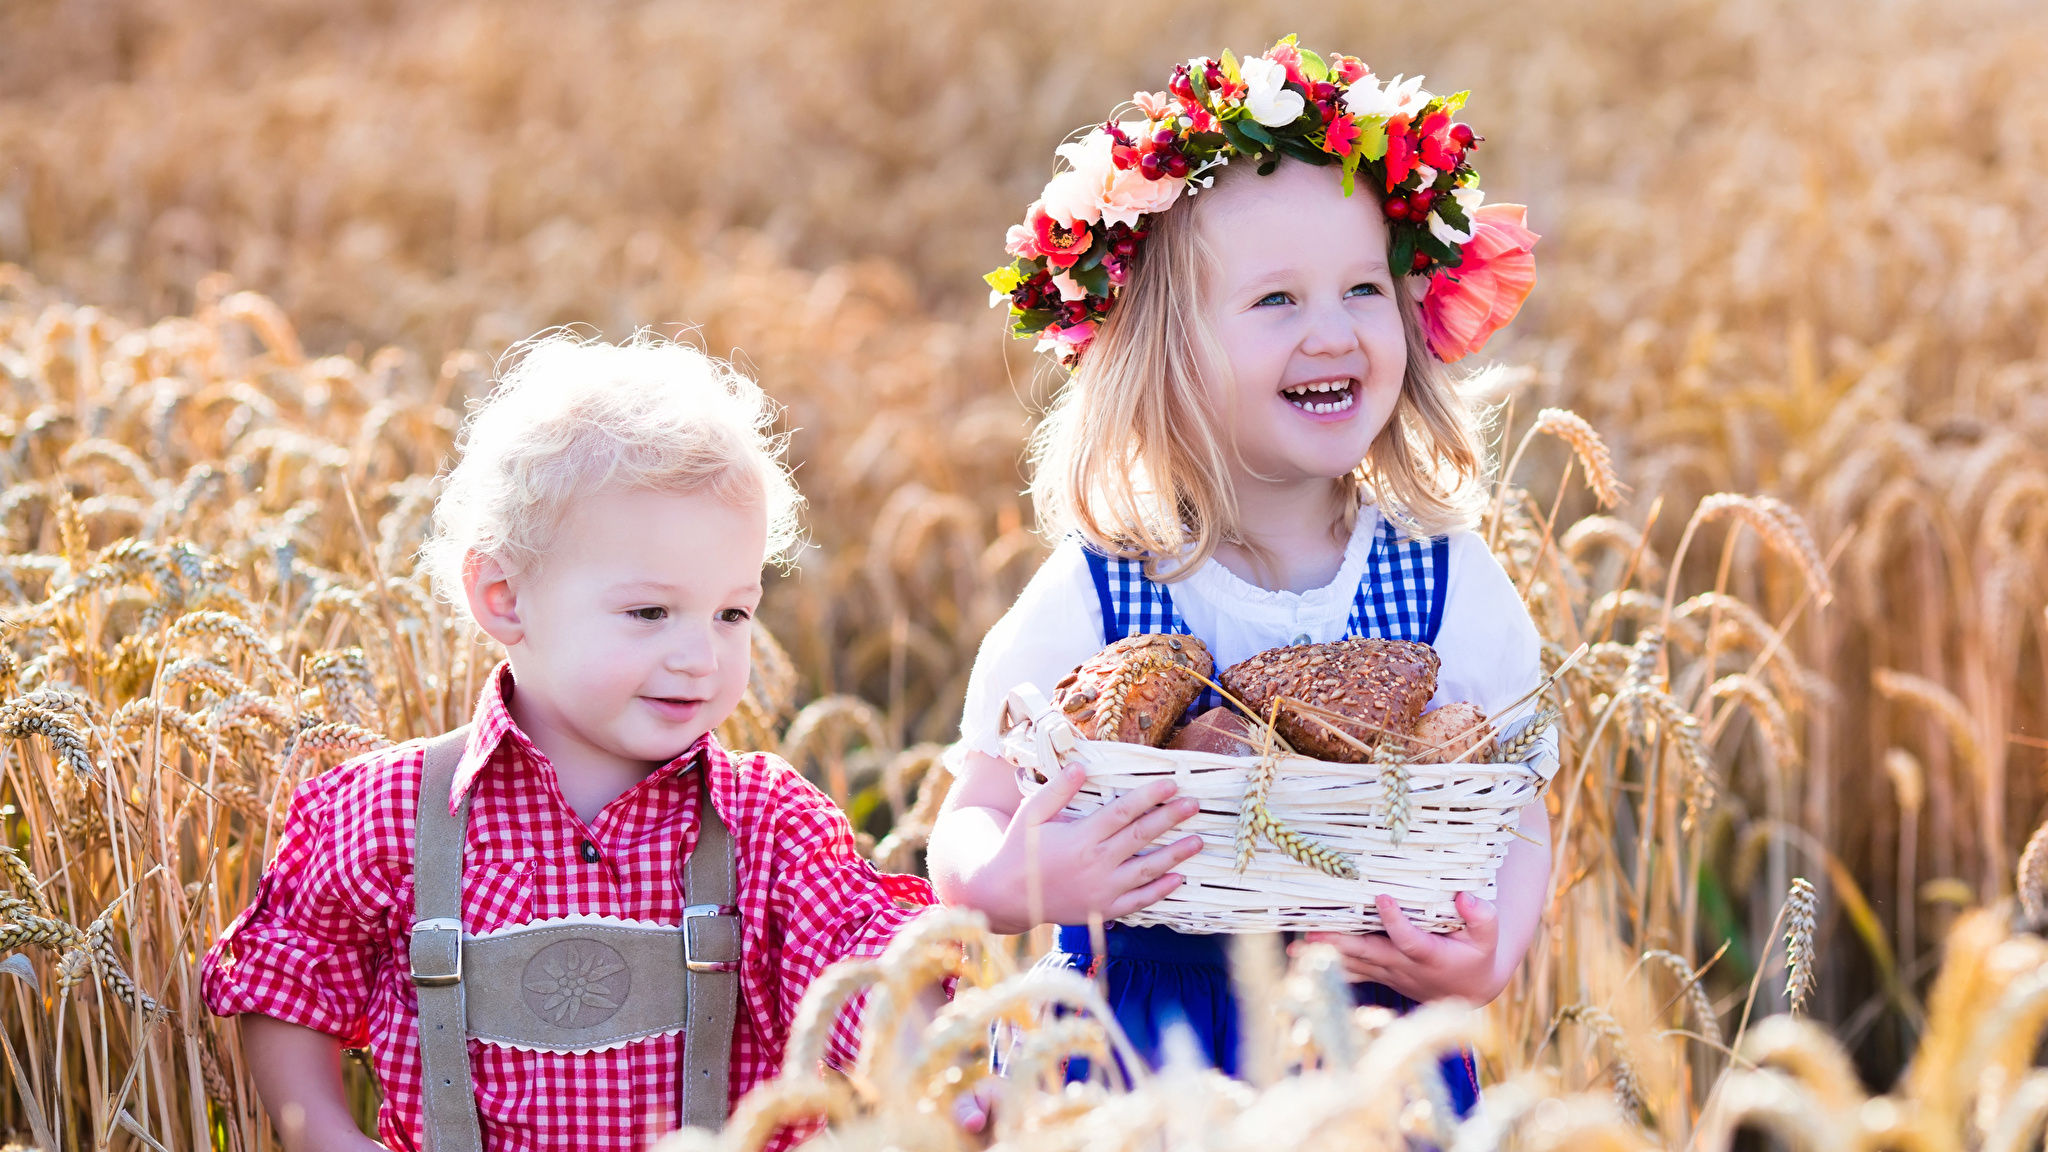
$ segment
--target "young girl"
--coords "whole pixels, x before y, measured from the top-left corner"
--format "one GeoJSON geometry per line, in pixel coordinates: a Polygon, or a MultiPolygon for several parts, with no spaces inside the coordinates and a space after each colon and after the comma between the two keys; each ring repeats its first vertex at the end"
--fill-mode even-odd
{"type": "MultiPolygon", "coordinates": [[[[1470,526],[1481,499],[1482,450],[1472,415],[1445,368],[1507,322],[1533,284],[1532,243],[1518,206],[1483,207],[1469,159],[1480,138],[1451,118],[1463,101],[1422,92],[1419,79],[1381,84],[1358,60],[1318,58],[1288,38],[1256,60],[1199,58],[1176,68],[1168,93],[1136,93],[1141,120],[1109,124],[1058,150],[1068,163],[1008,239],[1015,263],[989,276],[1021,334],[1036,334],[1074,373],[1037,437],[1033,494],[1048,529],[1065,538],[980,648],[952,766],[960,776],[931,839],[931,875],[942,899],[984,910],[1001,932],[1060,923],[1059,962],[1101,969],[1113,1010],[1139,1050],[1156,1062],[1162,1026],[1186,1022],[1218,1068],[1235,1070],[1237,1025],[1222,937],[1109,924],[1104,957],[1091,957],[1087,920],[1125,916],[1170,894],[1199,837],[1165,838],[1197,808],[1163,780],[1076,822],[1056,818],[1085,778],[1078,766],[1023,803],[997,733],[1003,698],[1021,682],[1048,687],[1100,647],[1129,635],[1168,632],[1200,636],[1222,668],[1268,648],[1369,635],[1432,643],[1442,660],[1435,703],[1469,700],[1494,716],[1539,682],[1539,639],[1515,589],[1470,526]]],[[[1360,1002],[1399,1008],[1448,995],[1483,1004],[1504,988],[1535,933],[1549,872],[1545,810],[1531,804],[1498,878],[1498,902],[1459,895],[1463,929],[1440,936],[1418,930],[1381,894],[1385,934],[1311,934],[1338,947],[1360,1002]]],[[[1445,1073],[1461,1113],[1477,1093],[1469,1061],[1451,1059],[1445,1073]]]]}

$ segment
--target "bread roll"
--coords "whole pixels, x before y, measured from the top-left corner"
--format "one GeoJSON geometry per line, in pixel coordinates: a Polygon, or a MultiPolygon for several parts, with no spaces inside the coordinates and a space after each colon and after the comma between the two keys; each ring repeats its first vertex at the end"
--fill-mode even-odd
{"type": "Polygon", "coordinates": [[[1167,742],[1177,722],[1204,686],[1194,673],[1208,676],[1214,664],[1203,642],[1191,636],[1150,634],[1120,640],[1091,657],[1055,686],[1053,700],[1086,738],[1161,746],[1167,742]]]}
{"type": "MultiPolygon", "coordinates": [[[[1276,648],[1256,655],[1226,670],[1220,678],[1224,687],[1264,717],[1276,697],[1290,697],[1334,715],[1317,717],[1369,746],[1385,732],[1406,737],[1435,691],[1439,658],[1429,645],[1405,641],[1359,638],[1330,643],[1276,648]]],[[[1281,706],[1276,725],[1281,735],[1299,752],[1322,760],[1362,763],[1368,755],[1295,709],[1281,706]]]]}

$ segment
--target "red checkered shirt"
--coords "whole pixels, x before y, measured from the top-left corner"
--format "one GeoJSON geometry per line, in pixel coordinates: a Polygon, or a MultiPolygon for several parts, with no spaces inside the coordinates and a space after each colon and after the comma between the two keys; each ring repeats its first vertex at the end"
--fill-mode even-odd
{"type": "MultiPolygon", "coordinates": [[[[617,798],[587,825],[562,798],[554,768],[512,721],[504,702],[510,669],[502,667],[481,695],[455,781],[456,796],[473,789],[463,868],[463,925],[471,934],[577,912],[680,925],[683,865],[696,839],[698,780],[709,778],[711,801],[733,833],[742,926],[741,1008],[732,1040],[731,1098],[776,1074],[801,996],[825,967],[843,958],[874,956],[934,898],[923,879],[880,873],[856,854],[848,821],[827,797],[774,755],[731,756],[709,737],[617,798]],[[596,864],[582,858],[586,840],[597,849],[596,864]]],[[[411,743],[361,757],[301,784],[253,903],[227,929],[203,963],[202,991],[215,1014],[261,1013],[368,1047],[385,1095],[378,1122],[381,1139],[396,1149],[423,1145],[417,1002],[408,975],[408,936],[414,917],[413,817],[424,768],[421,745],[411,743]]],[[[639,1149],[678,1123],[680,1034],[645,1038],[608,1051],[574,1054],[525,1051],[473,1039],[467,1044],[485,1146],[495,1152],[574,1148],[580,1152],[639,1149]]],[[[849,1067],[857,1049],[858,1004],[835,1021],[829,1059],[849,1067]]]]}

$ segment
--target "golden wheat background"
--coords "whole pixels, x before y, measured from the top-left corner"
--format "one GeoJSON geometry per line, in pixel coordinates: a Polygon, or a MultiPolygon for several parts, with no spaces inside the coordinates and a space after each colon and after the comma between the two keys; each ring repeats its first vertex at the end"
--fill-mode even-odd
{"type": "MultiPolygon", "coordinates": [[[[1481,1049],[1502,1122],[1470,1147],[1599,1139],[1718,1147],[1746,1120],[1802,1140],[1925,1140],[1924,1147],[2028,1146],[2048,1095],[2027,1073],[2040,1018],[2039,940],[2007,934],[2048,914],[2048,844],[2021,856],[2048,792],[2048,12],[2033,3],[1710,0],[1400,4],[1154,3],[393,3],[388,0],[20,0],[0,7],[0,484],[4,869],[0,1011],[0,1128],[45,1147],[272,1147],[226,1024],[196,1001],[196,956],[250,895],[290,785],[354,750],[456,723],[489,661],[430,599],[411,561],[455,425],[507,344],[550,324],[686,326],[712,352],[738,354],[787,409],[813,544],[768,597],[769,648],[734,740],[781,749],[845,802],[885,862],[912,868],[939,792],[919,785],[954,721],[975,645],[1043,555],[1021,487],[1023,438],[1053,382],[980,299],[1004,229],[1046,178],[1053,144],[1193,53],[1256,50],[1286,31],[1473,97],[1487,187],[1545,233],[1537,295],[1487,353],[1507,365],[1500,455],[1521,457],[1486,526],[1557,653],[1595,645],[1563,685],[1566,766],[1549,795],[1558,844],[1549,931],[1488,1019],[1481,1049]],[[1590,1119],[1543,1096],[1592,1087],[1618,1102],[1590,1119]],[[1632,489],[1602,509],[1586,476],[1632,489]]],[[[1334,1019],[1306,970],[1272,984],[1327,1067],[1369,1072],[1456,1032],[1334,1019]]],[[[831,1096],[850,1141],[941,1147],[949,1137],[875,1101],[927,1100],[919,1056],[898,1053],[861,1103],[831,1096]]],[[[1157,1137],[1212,1087],[1154,1085],[1103,1114],[1114,1139],[1157,1137]]],[[[1003,1137],[1035,1148],[1086,1144],[1077,1107],[1017,1095],[1003,1137]]],[[[930,1050],[967,1062],[975,1027],[1032,1000],[990,990],[930,1050]]],[[[1232,1114],[1248,1130],[1335,1082],[1308,1077],[1232,1114]]],[[[800,1081],[753,1115],[827,1099],[800,1081]]],[[[1332,1146],[1399,1138],[1330,1121],[1332,1146]]],[[[1102,1042],[1047,1030],[1037,1054],[1102,1042]]]]}

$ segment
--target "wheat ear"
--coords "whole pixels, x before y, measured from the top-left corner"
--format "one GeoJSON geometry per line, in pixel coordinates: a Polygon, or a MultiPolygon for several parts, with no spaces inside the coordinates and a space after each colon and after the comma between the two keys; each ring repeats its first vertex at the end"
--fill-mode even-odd
{"type": "Polygon", "coordinates": [[[1816,982],[1815,962],[1818,898],[1815,888],[1804,878],[1793,878],[1786,903],[1786,952],[1788,964],[1786,993],[1790,1000],[1790,1012],[1795,1017],[1803,1016],[1816,982]]]}
{"type": "Polygon", "coordinates": [[[1701,976],[1685,958],[1667,950],[1657,949],[1645,953],[1645,959],[1657,961],[1670,971],[1678,981],[1690,1012],[1701,1034],[1715,1048],[1722,1046],[1723,1036],[1712,1002],[1702,985],[1701,976]]]}
{"type": "Polygon", "coordinates": [[[1403,843],[1411,825],[1412,815],[1410,788],[1412,775],[1408,765],[1407,753],[1392,741],[1382,740],[1376,745],[1373,752],[1373,761],[1379,768],[1379,778],[1385,798],[1387,827],[1393,846],[1398,847],[1403,843]]]}
{"type": "Polygon", "coordinates": [[[2018,862],[2016,880],[2018,894],[2026,924],[2036,930],[2048,924],[2048,821],[2044,821],[2030,836],[2018,862]]]}
{"type": "Polygon", "coordinates": [[[1627,1117],[1634,1118],[1643,1111],[1644,1101],[1632,1053],[1624,1031],[1616,1020],[1606,1010],[1584,1003],[1567,1006],[1559,1011],[1557,1020],[1574,1022],[1592,1030],[1608,1042],[1612,1055],[1612,1084],[1617,1105],[1627,1117]]]}
{"type": "Polygon", "coordinates": [[[1551,434],[1566,441],[1574,450],[1586,475],[1588,485],[1601,507],[1612,507],[1620,502],[1622,487],[1612,461],[1611,453],[1600,436],[1585,419],[1568,409],[1547,408],[1540,410],[1531,431],[1551,434]]]}

